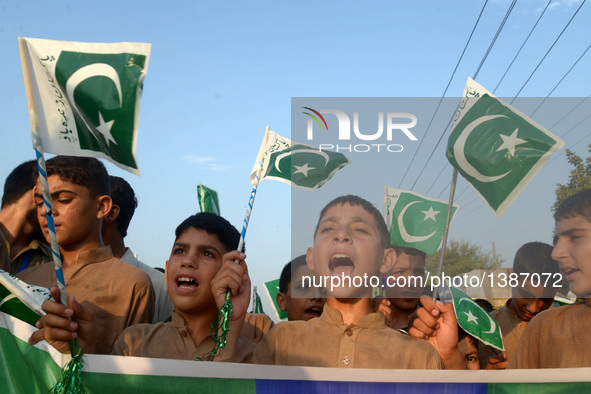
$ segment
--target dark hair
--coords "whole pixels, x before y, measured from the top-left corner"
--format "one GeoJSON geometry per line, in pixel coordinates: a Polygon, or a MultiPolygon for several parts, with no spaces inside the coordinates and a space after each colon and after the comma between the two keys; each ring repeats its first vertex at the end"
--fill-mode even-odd
{"type": "Polygon", "coordinates": [[[416,249],[408,247],[403,247],[395,245],[391,245],[392,248],[395,249],[397,256],[399,256],[403,253],[409,255],[415,256],[419,256],[423,258],[426,258],[426,253],[416,249]]]}
{"type": "Polygon", "coordinates": [[[557,262],[551,258],[553,247],[548,244],[540,242],[530,242],[521,246],[516,253],[513,264],[513,270],[515,274],[527,273],[532,274],[536,273],[541,274],[555,274],[559,272],[559,266],[557,262]]]}
{"type": "Polygon", "coordinates": [[[382,215],[369,201],[354,195],[347,195],[345,196],[341,196],[336,198],[327,204],[321,211],[314,233],[314,238],[316,238],[320,222],[328,210],[333,207],[339,205],[349,204],[352,206],[360,206],[373,216],[380,236],[381,246],[385,249],[390,248],[390,236],[386,224],[382,215]]]}
{"type": "Polygon", "coordinates": [[[458,325],[458,343],[467,336],[469,337],[469,341],[474,345],[472,346],[478,347],[478,339],[473,336],[469,334],[458,325]]]}
{"type": "Polygon", "coordinates": [[[586,189],[572,195],[562,202],[556,210],[554,214],[554,218],[556,222],[562,219],[575,217],[576,216],[580,216],[587,221],[591,223],[591,189],[586,189]]]}
{"type": "MultiPolygon", "coordinates": [[[[175,240],[179,238],[188,228],[193,227],[193,228],[203,230],[210,234],[216,235],[219,240],[224,246],[226,249],[226,253],[237,249],[240,238],[240,234],[236,228],[230,224],[227,220],[222,217],[212,213],[204,212],[200,212],[185,219],[175,230],[175,240]]],[[[244,245],[241,252],[245,252],[245,247],[244,245]]]]}
{"type": "Polygon", "coordinates": [[[31,160],[23,163],[14,168],[5,181],[3,194],[1,202],[1,208],[16,203],[23,195],[31,190],[36,185],[37,177],[37,164],[35,160],[31,160]]]}
{"type": "Polygon", "coordinates": [[[95,158],[85,157],[63,156],[56,156],[46,161],[47,176],[56,175],[63,181],[69,182],[87,188],[92,199],[103,195],[110,195],[109,177],[106,169],[102,162],[95,158]]]}
{"type": "Polygon", "coordinates": [[[485,299],[479,298],[477,299],[473,299],[473,301],[489,313],[493,311],[494,309],[493,305],[487,300],[485,299]]]}
{"type": "Polygon", "coordinates": [[[109,176],[110,186],[110,192],[113,203],[121,209],[117,218],[117,228],[122,238],[126,237],[129,224],[138,205],[138,202],[133,189],[126,180],[117,176],[109,176]]]}
{"type": "Polygon", "coordinates": [[[286,294],[288,290],[288,285],[291,283],[292,273],[293,272],[300,267],[306,265],[306,255],[302,255],[297,257],[285,265],[281,273],[279,281],[279,291],[284,294],[286,294]]]}

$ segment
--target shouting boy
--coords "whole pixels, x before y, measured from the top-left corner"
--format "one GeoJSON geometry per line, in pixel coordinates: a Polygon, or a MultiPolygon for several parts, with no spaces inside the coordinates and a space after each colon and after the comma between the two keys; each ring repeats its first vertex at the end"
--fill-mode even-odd
{"type": "Polygon", "coordinates": [[[297,257],[284,266],[280,276],[279,285],[279,292],[276,297],[277,304],[282,311],[286,312],[288,321],[302,320],[307,321],[313,318],[321,316],[326,300],[323,288],[306,287],[303,285],[304,277],[311,277],[315,274],[307,267],[305,254],[297,257]]]}
{"type": "MultiPolygon", "coordinates": [[[[355,368],[413,368],[420,369],[443,368],[443,363],[436,350],[426,342],[414,339],[385,326],[383,314],[371,312],[370,289],[342,283],[334,288],[327,286],[328,300],[320,317],[306,321],[292,321],[279,323],[265,336],[254,352],[253,362],[264,364],[355,368]]],[[[308,249],[306,259],[308,266],[321,278],[350,278],[353,284],[353,277],[375,276],[389,272],[396,260],[396,253],[390,246],[390,238],[384,221],[378,210],[367,201],[356,196],[344,196],[335,199],[323,208],[314,234],[314,247],[308,249]]]]}
{"type": "MultiPolygon", "coordinates": [[[[250,284],[244,254],[236,250],[240,236],[237,230],[224,218],[210,213],[199,213],[184,220],[175,231],[176,238],[165,271],[168,292],[174,306],[171,322],[152,324],[140,324],[127,328],[114,343],[112,354],[117,355],[164,358],[170,359],[230,361],[243,362],[250,360],[255,344],[240,336],[250,298],[250,284]],[[225,348],[214,359],[211,353],[215,345],[211,330],[212,321],[217,323],[217,315],[225,300],[228,288],[232,293],[233,312],[229,320],[229,331],[225,348]]],[[[45,339],[60,351],[67,351],[67,340],[77,336],[83,350],[87,353],[93,353],[93,324],[88,324],[92,316],[72,299],[71,309],[52,301],[46,301],[42,306],[48,314],[42,319],[55,330],[47,333],[45,339]],[[73,328],[65,317],[72,316],[77,325],[73,328]]]]}

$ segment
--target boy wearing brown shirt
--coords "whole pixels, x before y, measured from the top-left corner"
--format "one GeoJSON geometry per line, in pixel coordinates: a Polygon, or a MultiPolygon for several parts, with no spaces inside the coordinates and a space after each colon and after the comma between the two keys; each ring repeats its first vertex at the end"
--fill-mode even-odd
{"type": "MultiPolygon", "coordinates": [[[[222,217],[209,213],[199,213],[189,217],[178,226],[175,232],[176,237],[165,273],[169,296],[174,306],[171,322],[152,324],[139,324],[128,328],[117,338],[111,354],[130,356],[193,360],[212,360],[211,353],[214,347],[211,329],[212,322],[217,322],[217,315],[225,300],[227,290],[231,289],[233,311],[229,321],[229,331],[225,348],[213,360],[245,362],[250,360],[255,344],[239,336],[250,300],[250,282],[243,252],[234,250],[238,245],[240,236],[237,230],[222,217]]],[[[56,329],[46,340],[60,351],[66,348],[68,338],[78,337],[82,349],[87,353],[93,353],[93,333],[92,314],[72,300],[70,310],[62,305],[47,300],[42,306],[48,314],[42,319],[56,329]],[[65,317],[73,315],[77,324],[74,328],[65,317]]]]}
{"type": "Polygon", "coordinates": [[[571,291],[584,301],[576,304],[550,309],[539,314],[528,324],[520,340],[514,357],[509,362],[508,368],[562,368],[591,367],[591,342],[588,335],[591,324],[591,189],[586,189],[567,198],[556,210],[554,216],[556,223],[552,256],[559,264],[561,271],[570,285],[571,291]]]}
{"type": "Polygon", "coordinates": [[[493,311],[491,315],[500,326],[505,350],[504,354],[495,356],[495,352],[489,347],[482,344],[479,351],[481,366],[490,369],[504,369],[513,357],[520,338],[532,318],[552,305],[557,289],[552,286],[559,274],[558,263],[552,259],[552,246],[541,242],[530,242],[521,246],[516,253],[513,264],[513,272],[520,276],[519,286],[512,288],[512,296],[503,307],[493,311]],[[550,276],[550,286],[543,286],[543,281],[550,276]],[[531,278],[530,280],[522,280],[526,277],[531,278]]]}
{"type": "MultiPolygon", "coordinates": [[[[68,294],[75,296],[82,305],[93,311],[97,328],[96,332],[97,338],[96,353],[110,353],[114,341],[125,328],[134,324],[152,321],[154,297],[150,278],[140,270],[114,258],[109,247],[104,246],[101,236],[101,222],[112,206],[107,170],[101,162],[93,158],[58,156],[46,161],[48,181],[56,232],[61,254],[63,273],[68,294]]],[[[47,287],[57,286],[56,272],[53,264],[46,264],[23,270],[16,277],[30,284],[47,287]]],[[[40,181],[38,180],[34,196],[39,222],[45,237],[49,242],[49,233],[44,209],[40,181]]],[[[29,343],[36,343],[44,337],[43,318],[36,325],[40,329],[31,336],[29,343]]]]}
{"type": "MultiPolygon", "coordinates": [[[[356,368],[413,368],[422,369],[443,368],[443,363],[437,352],[429,343],[412,338],[386,327],[382,314],[372,312],[368,288],[342,285],[334,288],[327,287],[328,299],[321,317],[307,321],[284,322],[275,326],[263,339],[254,351],[253,362],[263,364],[356,368]]],[[[356,196],[343,196],[332,201],[322,210],[314,236],[314,248],[309,248],[306,256],[307,264],[320,278],[345,277],[355,278],[389,272],[396,259],[395,251],[389,247],[390,238],[382,216],[369,202],[356,196]]]]}

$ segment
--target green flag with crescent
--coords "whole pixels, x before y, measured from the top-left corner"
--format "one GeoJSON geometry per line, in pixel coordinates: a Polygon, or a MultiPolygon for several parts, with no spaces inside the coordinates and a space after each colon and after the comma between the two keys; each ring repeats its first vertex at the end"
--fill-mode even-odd
{"type": "MultiPolygon", "coordinates": [[[[416,193],[387,187],[385,190],[384,207],[387,217],[387,223],[390,227],[391,244],[399,246],[415,248],[429,254],[433,254],[439,250],[444,236],[448,203],[443,201],[426,197],[416,193]]],[[[452,220],[459,207],[454,204],[452,211],[452,220]]]]}
{"type": "Polygon", "coordinates": [[[323,151],[318,148],[294,142],[271,131],[267,131],[259,152],[250,179],[253,184],[259,161],[263,162],[261,181],[265,179],[274,179],[300,188],[312,190],[318,188],[324,184],[340,169],[351,162],[343,154],[330,151],[323,151]]]}
{"type": "Polygon", "coordinates": [[[450,162],[484,199],[497,216],[501,216],[548,160],[551,154],[564,146],[564,142],[534,121],[492,94],[469,78],[464,93],[464,98],[459,106],[448,143],[446,156],[450,162]]]}
{"type": "Polygon", "coordinates": [[[270,300],[276,314],[278,320],[282,320],[287,318],[287,313],[284,311],[282,311],[277,303],[277,295],[280,291],[279,284],[279,279],[268,281],[269,282],[264,282],[264,286],[267,294],[270,300]]]}
{"type": "Polygon", "coordinates": [[[485,344],[500,350],[505,351],[500,327],[496,321],[482,308],[477,304],[465,293],[453,287],[449,287],[452,296],[455,313],[459,326],[465,331],[485,344]]]}
{"type": "Polygon", "coordinates": [[[218,192],[201,184],[198,184],[197,189],[198,195],[198,199],[201,212],[206,212],[213,213],[220,216],[220,208],[218,196],[218,192]]]}
{"type": "Polygon", "coordinates": [[[139,114],[139,103],[143,81],[148,68],[150,44],[136,43],[83,43],[27,38],[18,38],[32,129],[40,133],[44,152],[56,154],[105,158],[120,167],[135,174],[140,174],[135,156],[139,114]]]}

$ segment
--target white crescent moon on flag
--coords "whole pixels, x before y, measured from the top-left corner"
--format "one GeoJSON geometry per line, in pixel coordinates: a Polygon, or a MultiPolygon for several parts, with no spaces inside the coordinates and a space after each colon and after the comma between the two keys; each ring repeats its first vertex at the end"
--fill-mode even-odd
{"type": "Polygon", "coordinates": [[[508,118],[504,115],[487,115],[479,118],[470,123],[461,133],[453,147],[455,158],[458,164],[466,173],[480,182],[487,183],[496,181],[504,177],[509,174],[511,170],[502,175],[492,176],[486,176],[482,174],[468,162],[465,156],[465,144],[468,138],[475,128],[485,122],[496,118],[503,117],[508,118]]]}
{"type": "Polygon", "coordinates": [[[97,76],[102,76],[111,79],[114,83],[117,89],[119,98],[119,105],[121,108],[122,102],[122,96],[120,80],[119,76],[113,67],[104,63],[96,63],[85,66],[79,69],[70,76],[66,83],[66,93],[73,107],[78,113],[88,129],[94,134],[93,130],[87,122],[85,117],[81,115],[80,111],[74,99],[74,92],[77,86],[86,79],[97,76]]]}
{"type": "Polygon", "coordinates": [[[299,150],[287,152],[279,155],[278,155],[275,161],[275,167],[280,173],[282,172],[279,167],[280,163],[280,162],[283,158],[292,154],[308,152],[306,153],[313,153],[322,156],[325,160],[326,161],[324,167],[329,161],[329,156],[327,153],[319,151],[312,149],[297,149],[299,150]]]}
{"type": "MultiPolygon", "coordinates": [[[[492,334],[496,329],[495,323],[491,316],[487,313],[486,314],[487,318],[488,316],[490,326],[490,330],[483,333],[486,334],[492,334]]],[[[477,305],[476,303],[475,303],[470,299],[463,297],[459,300],[458,305],[461,304],[462,301],[467,301],[472,304],[477,305]]]]}
{"type": "Polygon", "coordinates": [[[420,203],[420,201],[413,201],[405,206],[401,211],[398,217],[398,223],[399,231],[401,236],[404,241],[410,243],[421,242],[426,240],[432,237],[437,231],[437,229],[430,234],[426,236],[413,236],[408,233],[404,226],[403,222],[403,218],[406,211],[409,207],[416,203],[420,203]]]}

